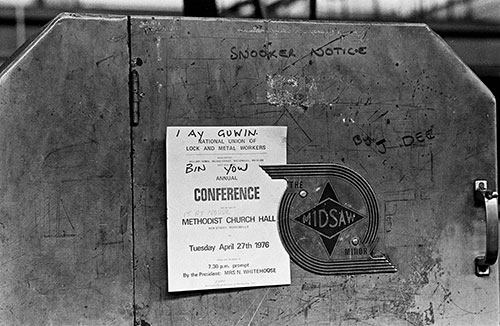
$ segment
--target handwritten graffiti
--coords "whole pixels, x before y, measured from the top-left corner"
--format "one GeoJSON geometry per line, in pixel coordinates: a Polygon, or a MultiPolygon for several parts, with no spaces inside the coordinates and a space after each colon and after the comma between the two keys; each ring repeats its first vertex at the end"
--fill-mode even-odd
{"type": "Polygon", "coordinates": [[[427,140],[431,140],[435,138],[435,136],[433,133],[433,127],[430,128],[426,130],[417,132],[413,134],[409,134],[404,136],[401,138],[402,144],[404,147],[408,147],[414,145],[414,144],[423,143],[427,140]]]}
{"type": "Polygon", "coordinates": [[[379,139],[366,135],[356,134],[352,139],[355,145],[358,146],[364,144],[365,146],[374,148],[378,153],[382,154],[386,154],[387,150],[391,148],[395,148],[395,146],[388,146],[389,144],[393,144],[397,143],[400,144],[396,147],[410,147],[416,145],[425,145],[425,143],[430,141],[436,138],[436,135],[434,134],[433,125],[430,128],[411,133],[406,133],[396,141],[392,140],[386,140],[385,138],[379,139]]]}
{"type": "Polygon", "coordinates": [[[207,168],[206,168],[205,164],[199,164],[187,163],[185,169],[185,174],[200,172],[202,172],[206,171],[207,168]]]}
{"type": "Polygon", "coordinates": [[[296,57],[296,51],[292,48],[271,49],[272,42],[268,42],[260,48],[251,48],[247,46],[246,48],[239,48],[235,46],[231,47],[230,52],[230,60],[243,60],[255,58],[263,58],[269,60],[274,59],[285,58],[296,57]]]}
{"type": "Polygon", "coordinates": [[[356,146],[358,146],[364,143],[367,147],[375,146],[375,148],[380,154],[384,154],[388,151],[387,150],[385,143],[386,143],[386,139],[385,138],[380,140],[378,140],[367,135],[363,136],[359,135],[355,135],[353,138],[353,141],[356,146]]]}
{"type": "Polygon", "coordinates": [[[230,173],[235,173],[239,171],[246,172],[248,169],[248,163],[246,163],[243,165],[239,165],[231,163],[228,167],[225,166],[224,169],[227,175],[230,173]]]}
{"type": "Polygon", "coordinates": [[[365,46],[360,47],[329,47],[323,48],[311,49],[311,55],[318,56],[318,57],[329,56],[348,55],[352,56],[359,55],[366,55],[367,53],[367,49],[369,49],[365,46]]]}

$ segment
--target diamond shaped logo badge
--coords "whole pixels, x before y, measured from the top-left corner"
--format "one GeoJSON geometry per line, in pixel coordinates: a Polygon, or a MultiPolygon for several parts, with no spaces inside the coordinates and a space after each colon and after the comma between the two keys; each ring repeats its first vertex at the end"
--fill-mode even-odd
{"type": "Polygon", "coordinates": [[[327,182],[320,199],[317,205],[294,218],[295,221],[309,228],[320,235],[325,248],[330,256],[331,256],[337,242],[339,234],[346,229],[354,225],[365,218],[365,216],[340,203],[330,183],[327,182]]]}

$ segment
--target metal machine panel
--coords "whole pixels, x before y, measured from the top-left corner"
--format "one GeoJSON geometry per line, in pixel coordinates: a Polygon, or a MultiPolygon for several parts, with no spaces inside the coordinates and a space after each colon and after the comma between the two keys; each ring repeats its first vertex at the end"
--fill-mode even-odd
{"type": "MultiPolygon", "coordinates": [[[[469,325],[498,325],[498,279],[496,266],[488,277],[476,277],[473,259],[485,250],[485,210],[474,206],[474,180],[487,179],[490,190],[496,188],[495,123],[495,103],[491,94],[440,38],[423,25],[319,23],[136,17],[131,22],[133,69],[138,76],[141,99],[137,126],[133,128],[136,257],[137,261],[136,286],[137,320],[153,324],[190,325],[469,325]],[[283,125],[288,127],[288,163],[303,164],[297,171],[329,164],[355,171],[370,184],[377,199],[380,222],[376,229],[377,247],[396,267],[398,272],[373,274],[320,275],[307,269],[299,256],[292,264],[292,282],[290,286],[178,294],[167,293],[165,242],[165,126],[219,126],[283,125]]],[[[349,201],[353,194],[343,191],[344,200],[349,201]]]]}
{"type": "Polygon", "coordinates": [[[131,246],[130,142],[128,116],[128,70],[127,17],[97,17],[70,15],[63,15],[54,21],[30,44],[19,53],[0,73],[0,113],[2,124],[0,131],[0,300],[0,325],[120,325],[131,324],[133,313],[131,246]]]}
{"type": "MultiPolygon", "coordinates": [[[[476,276],[475,259],[498,246],[497,198],[489,191],[497,188],[495,104],[492,94],[440,39],[424,25],[233,20],[156,17],[109,17],[62,14],[0,71],[1,158],[0,163],[0,320],[9,325],[469,325],[498,325],[499,303],[498,267],[493,265],[488,276],[476,276]],[[291,257],[292,285],[254,288],[167,293],[167,264],[165,164],[165,130],[167,126],[197,126],[287,126],[288,165],[263,167],[271,178],[302,182],[310,194],[305,203],[300,201],[301,188],[288,187],[276,208],[279,218],[277,228],[291,257]],[[306,212],[321,205],[329,209],[361,207],[358,211],[369,216],[353,229],[367,250],[357,250],[359,243],[341,229],[304,231],[299,223],[289,223],[293,212],[306,212]],[[341,236],[330,244],[331,263],[318,248],[323,236],[333,239],[338,232],[341,236]],[[296,239],[302,235],[309,240],[306,255],[296,239]]],[[[489,257],[479,262],[494,263],[489,257]]]]}

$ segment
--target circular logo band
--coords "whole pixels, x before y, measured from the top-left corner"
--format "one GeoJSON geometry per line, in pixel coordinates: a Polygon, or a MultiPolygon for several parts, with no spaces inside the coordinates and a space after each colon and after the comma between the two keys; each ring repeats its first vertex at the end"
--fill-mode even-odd
{"type": "Polygon", "coordinates": [[[310,272],[323,275],[395,272],[396,268],[391,263],[379,250],[381,246],[378,235],[380,218],[377,201],[374,192],[368,182],[359,174],[350,168],[336,164],[298,164],[294,165],[261,166],[273,179],[287,179],[288,186],[281,200],[278,215],[278,226],[281,240],[290,257],[297,265],[310,272]]]}

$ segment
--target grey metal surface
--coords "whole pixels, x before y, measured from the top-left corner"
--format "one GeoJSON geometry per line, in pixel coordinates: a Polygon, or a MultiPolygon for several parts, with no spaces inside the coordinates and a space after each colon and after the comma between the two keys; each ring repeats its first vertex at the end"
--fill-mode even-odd
{"type": "Polygon", "coordinates": [[[486,178],[492,190],[496,188],[495,125],[495,105],[492,95],[457,58],[442,40],[423,25],[316,23],[294,22],[206,20],[167,18],[134,17],[131,24],[133,61],[139,57],[144,64],[135,67],[141,81],[141,123],[133,129],[134,149],[135,228],[137,268],[136,289],[137,319],[153,324],[200,325],[498,325],[498,275],[496,269],[487,279],[474,276],[474,258],[484,247],[485,235],[484,212],[473,205],[473,179],[486,178]],[[164,149],[165,127],[171,125],[288,125],[288,163],[337,163],[357,171],[371,184],[378,199],[385,226],[380,235],[385,243],[385,252],[397,266],[399,272],[392,274],[341,276],[317,276],[293,264],[291,286],[242,290],[170,294],[166,292],[164,149]]]}
{"type": "Polygon", "coordinates": [[[496,190],[495,104],[491,94],[438,37],[422,25],[316,23],[137,17],[128,18],[63,15],[0,74],[1,155],[0,166],[0,320],[11,325],[133,325],[195,325],[498,325],[498,268],[495,264],[489,277],[474,276],[474,257],[485,253],[485,209],[474,207],[472,182],[480,178],[488,181],[488,189],[496,190]],[[343,165],[361,174],[374,189],[383,223],[379,232],[385,253],[399,269],[393,274],[322,276],[310,273],[292,263],[292,284],[288,286],[167,294],[165,202],[165,127],[171,125],[286,125],[288,129],[288,163],[331,163],[343,165]],[[139,119],[137,126],[129,127],[129,61],[138,76],[139,119]]]}
{"type": "Polygon", "coordinates": [[[130,143],[128,113],[128,68],[127,21],[125,17],[98,17],[63,15],[56,20],[0,74],[0,196],[0,325],[132,325],[132,272],[130,166],[130,143]]]}

